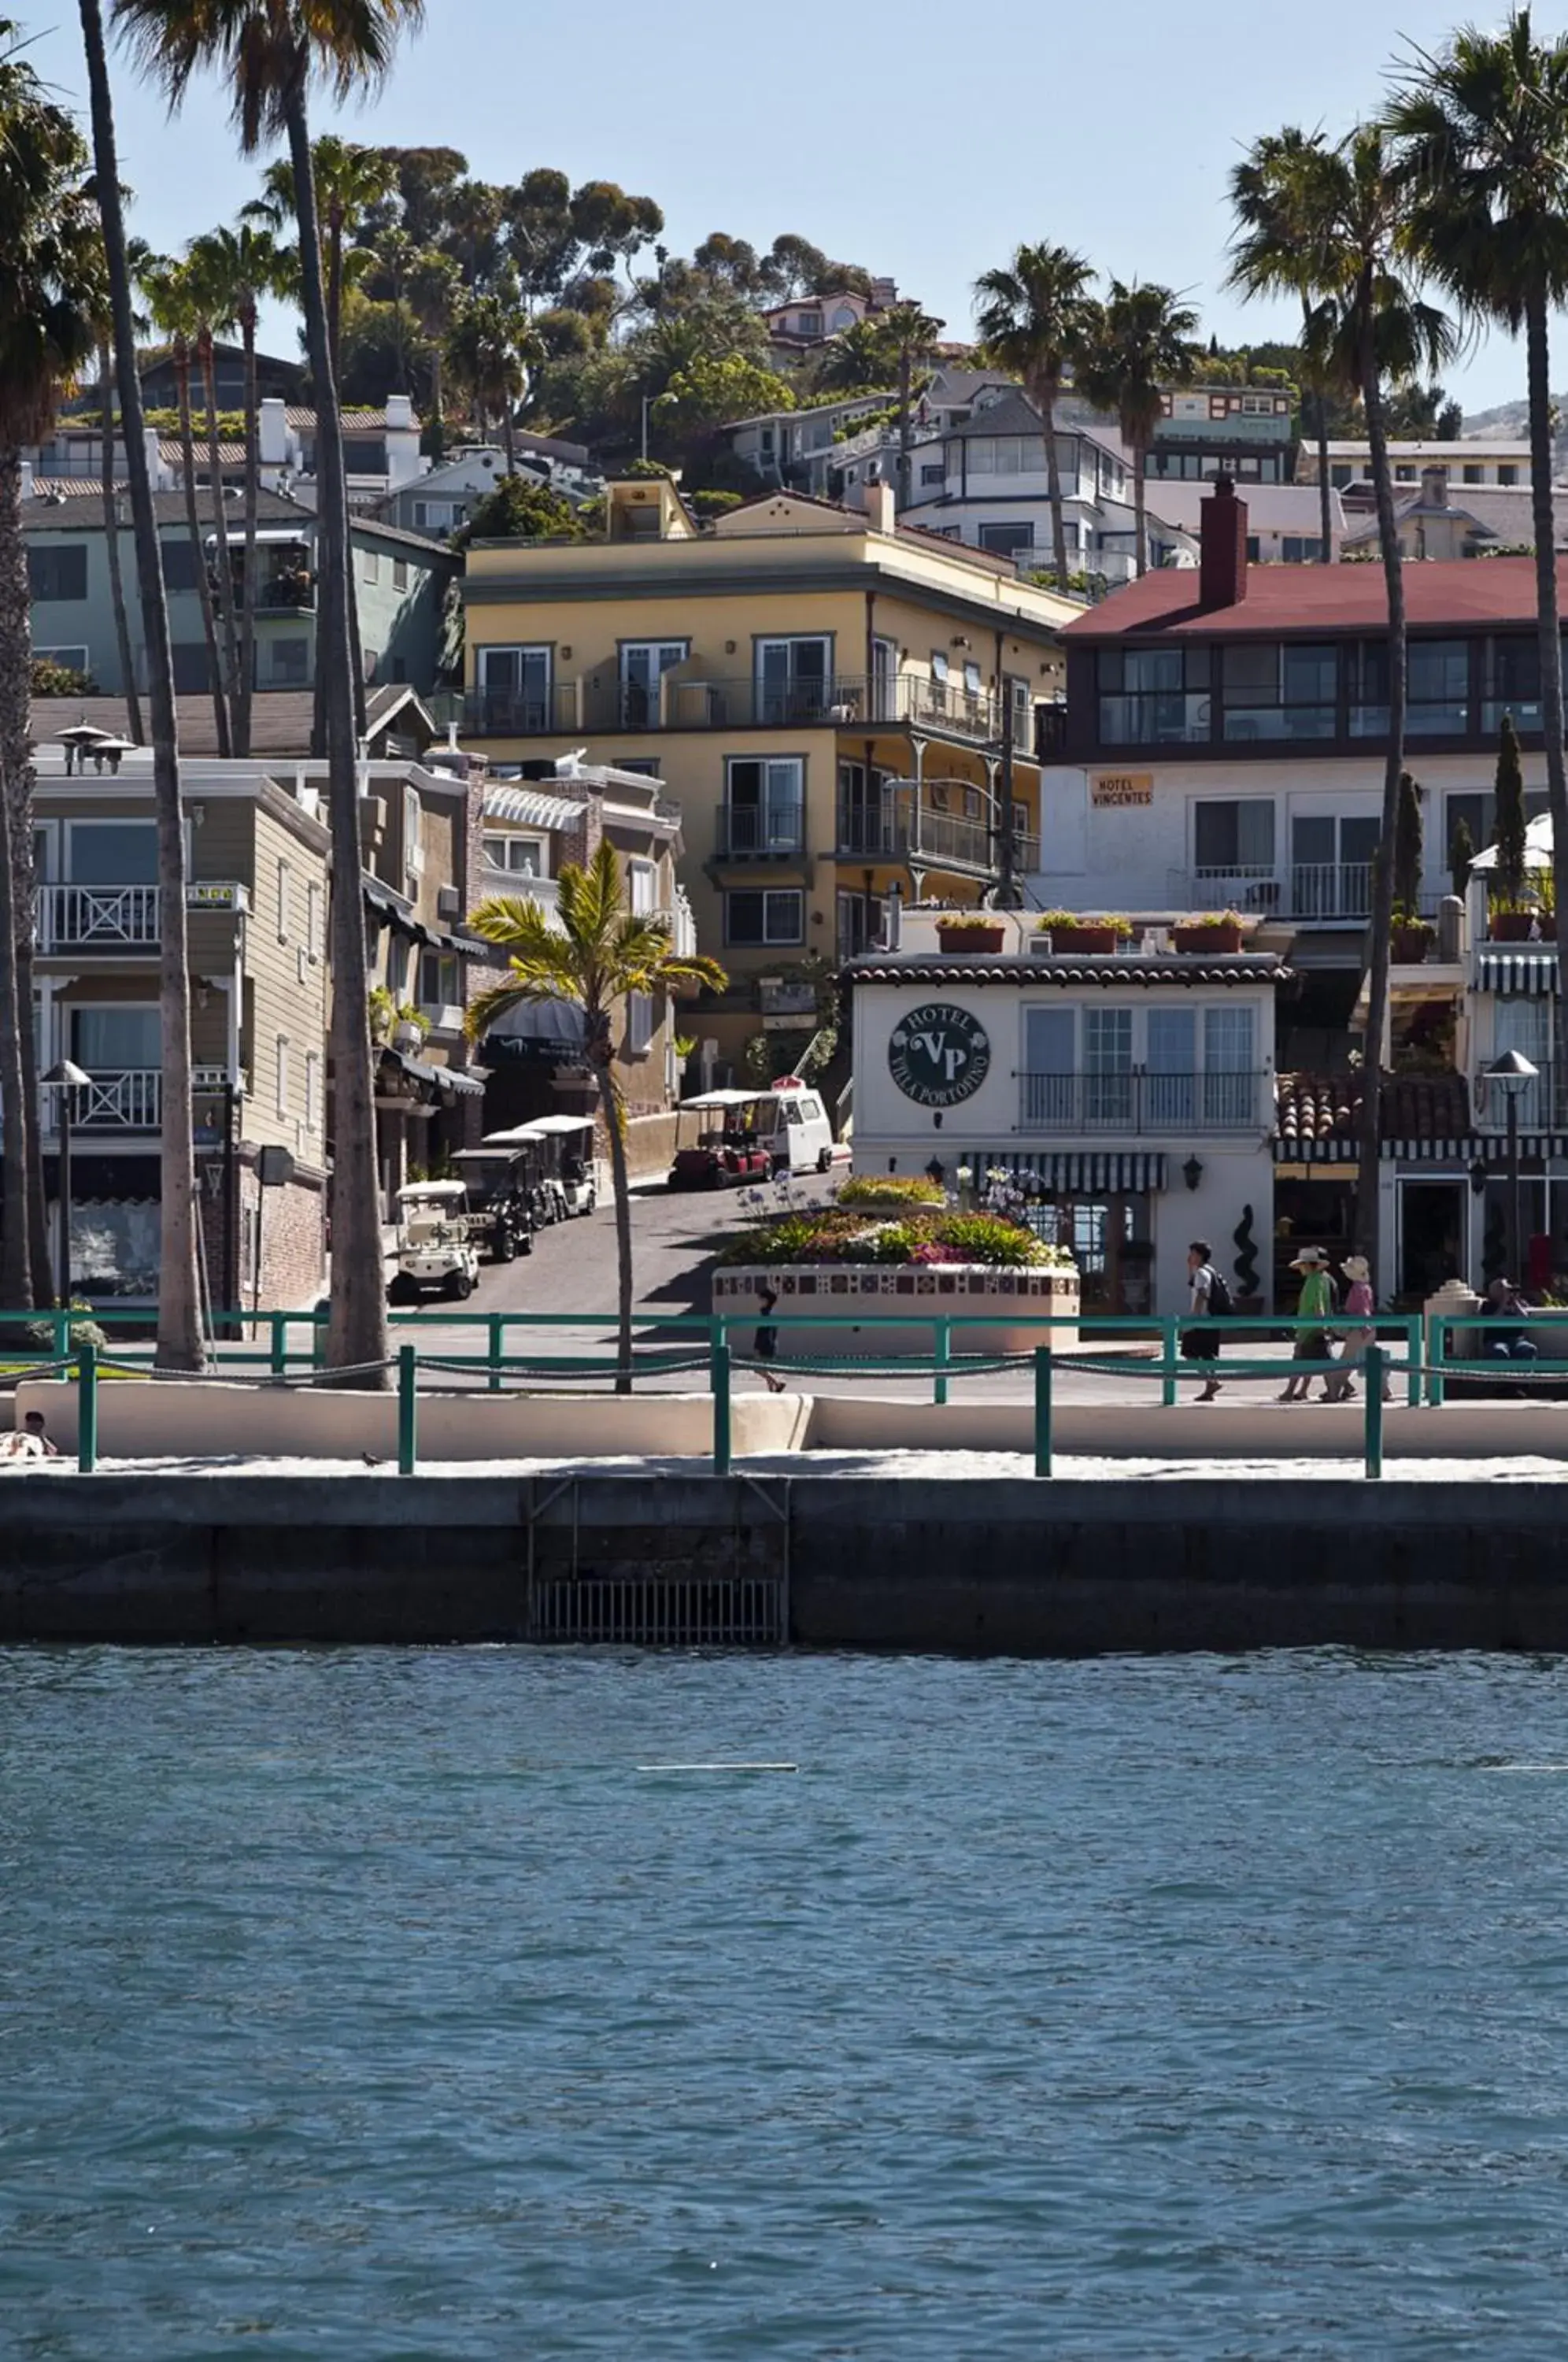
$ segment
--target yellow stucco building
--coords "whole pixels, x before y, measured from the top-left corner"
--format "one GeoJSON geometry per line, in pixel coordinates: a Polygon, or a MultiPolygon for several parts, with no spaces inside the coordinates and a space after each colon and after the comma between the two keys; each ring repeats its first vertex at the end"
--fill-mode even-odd
{"type": "Polygon", "coordinates": [[[732,990],[695,1021],[733,1059],[767,1009],[761,983],[809,959],[835,964],[867,947],[894,884],[911,900],[977,900],[1010,868],[1019,877],[1038,866],[1040,759],[1049,757],[1064,671],[1057,634],[1081,610],[1019,579],[1009,563],[894,524],[890,491],[870,486],[864,513],[788,494],[762,496],[699,530],[668,481],[647,478],[611,485],[604,537],[586,544],[478,543],[468,553],[466,738],[499,769],[585,748],[591,759],[657,775],[681,809],[685,884],[701,946],[730,971],[732,990]]]}

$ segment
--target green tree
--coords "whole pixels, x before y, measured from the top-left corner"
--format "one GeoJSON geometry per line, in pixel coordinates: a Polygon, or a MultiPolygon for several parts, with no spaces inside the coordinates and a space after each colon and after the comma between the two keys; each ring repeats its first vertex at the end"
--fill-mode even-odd
{"type": "Polygon", "coordinates": [[[559,493],[514,475],[505,477],[478,502],[466,521],[452,536],[454,546],[466,548],[471,542],[485,540],[585,540],[591,537],[578,510],[559,493]]]}
{"type": "Polygon", "coordinates": [[[497,293],[470,297],[460,310],[447,341],[445,359],[447,375],[469,394],[478,433],[482,440],[490,417],[500,417],[507,476],[514,473],[514,430],[517,405],[527,385],[527,369],[545,359],[543,348],[524,313],[497,293]]]}
{"type": "Polygon", "coordinates": [[[332,897],[333,1254],[327,1360],[337,1369],[362,1369],[384,1384],[387,1329],[378,1188],[372,1060],[368,1019],[369,976],[360,861],[360,819],[349,620],[348,533],[341,423],[331,347],[310,138],[308,91],[316,77],[342,102],[376,85],[389,70],[399,32],[420,20],[416,0],[116,0],[116,14],[139,58],[178,106],[197,73],[211,69],[231,91],[234,115],[246,153],[280,131],[285,135],[293,171],[306,340],[317,415],[318,568],[317,663],[323,676],[334,875],[332,897]]]}
{"type": "MultiPolygon", "coordinates": [[[[1526,336],[1541,705],[1550,810],[1556,846],[1568,845],[1568,770],[1565,767],[1562,667],[1553,513],[1553,408],[1550,388],[1551,313],[1568,298],[1568,35],[1536,39],[1529,7],[1515,7],[1498,32],[1464,28],[1436,56],[1416,53],[1389,110],[1389,129],[1408,207],[1409,241],[1432,276],[1473,317],[1526,336]]],[[[1568,995],[1568,930],[1559,928],[1559,989],[1568,995]]]]}
{"type": "Polygon", "coordinates": [[[181,805],[177,725],[167,603],[144,429],[131,270],[100,0],[78,0],[90,96],[95,197],[101,217],[146,656],[159,859],[160,1054],[160,1252],[158,1359],[161,1366],[199,1370],[205,1363],[197,1280],[195,1184],[191,1060],[190,974],[185,893],[184,818],[181,805]]]}
{"type": "Polygon", "coordinates": [[[192,396],[193,370],[202,315],[189,265],[174,258],[147,256],[138,277],[153,327],[167,338],[176,384],[182,491],[191,557],[199,601],[218,755],[226,758],[233,754],[230,712],[219,655],[216,618],[199,509],[192,396]]]}
{"type": "Polygon", "coordinates": [[[1475,853],[1475,849],[1467,822],[1462,818],[1456,822],[1451,840],[1449,854],[1451,878],[1453,893],[1463,899],[1468,890],[1475,853]]]}
{"type": "Polygon", "coordinates": [[[1495,780],[1496,891],[1498,903],[1507,911],[1518,907],[1523,897],[1526,871],[1528,822],[1519,742],[1511,712],[1503,713],[1495,780]]]}
{"type": "Polygon", "coordinates": [[[1148,449],[1162,417],[1164,390],[1189,380],[1195,370],[1191,341],[1198,329],[1198,316],[1168,289],[1155,284],[1127,284],[1112,280],[1106,302],[1085,341],[1077,377],[1082,390],[1097,406],[1117,413],[1122,438],[1132,454],[1137,574],[1141,577],[1146,568],[1145,480],[1148,449]]]}
{"type": "Polygon", "coordinates": [[[195,325],[195,354],[203,388],[207,448],[208,491],[215,551],[215,601],[222,622],[225,691],[229,710],[231,739],[235,737],[235,715],[239,689],[239,642],[216,400],[215,344],[218,337],[231,332],[236,323],[226,273],[215,251],[196,241],[188,248],[182,272],[195,325]]]}
{"type": "MultiPolygon", "coordinates": [[[[1229,283],[1247,296],[1293,293],[1302,309],[1305,337],[1309,340],[1313,311],[1320,297],[1316,270],[1313,205],[1324,141],[1323,134],[1291,127],[1259,139],[1230,175],[1230,194],[1236,224],[1229,283]]],[[[1333,561],[1332,492],[1328,449],[1330,436],[1330,388],[1313,368],[1304,341],[1298,366],[1303,385],[1309,391],[1318,458],[1320,563],[1333,561]]]]}
{"type": "Polygon", "coordinates": [[[31,1049],[32,816],[30,594],[22,509],[22,449],[47,433],[61,398],[94,349],[105,298],[103,260],[94,204],[85,185],[87,152],[69,114],[52,103],[23,53],[18,28],[0,19],[0,761],[4,789],[0,817],[0,1092],[6,1117],[0,1131],[0,1297],[10,1310],[52,1300],[46,1237],[34,1235],[42,1200],[37,1079],[23,1054],[31,1049]]]}
{"type": "Polygon", "coordinates": [[[662,394],[652,403],[650,415],[679,446],[703,439],[723,424],[766,412],[793,410],[796,395],[785,380],[742,359],[700,355],[670,378],[662,394]]]}
{"type": "Polygon", "coordinates": [[[1015,373],[1043,420],[1056,587],[1066,592],[1069,575],[1055,410],[1066,377],[1079,360],[1095,315],[1088,292],[1094,273],[1087,259],[1060,245],[1019,246],[1010,265],[987,271],[976,281],[977,328],[992,365],[1015,373]]]}
{"type": "Polygon", "coordinates": [[[259,306],[264,298],[284,294],[294,281],[294,261],[268,226],[243,217],[235,227],[221,226],[193,242],[191,252],[221,315],[238,323],[243,350],[245,461],[240,649],[233,701],[234,753],[243,758],[250,754],[251,716],[256,663],[257,543],[259,481],[259,385],[257,343],[259,306]]]}
{"type": "Polygon", "coordinates": [[[660,997],[681,988],[724,989],[724,971],[704,955],[676,954],[669,922],[660,917],[633,916],[624,899],[614,849],[606,839],[586,866],[563,864],[558,881],[558,915],[554,920],[535,901],[500,896],[483,902],[469,921],[474,932],[506,955],[507,979],[477,996],[466,1020],[470,1039],[480,1043],[497,1021],[518,1005],[551,1000],[576,1007],[582,1015],[585,1056],[597,1084],[609,1144],[614,1182],[619,1280],[617,1391],[629,1392],[632,1383],[633,1256],[624,1102],[613,1067],[615,1018],[632,993],[660,997]]]}
{"type": "Polygon", "coordinates": [[[428,246],[418,254],[410,267],[408,283],[409,301],[424,338],[431,373],[429,415],[434,433],[433,454],[438,458],[445,450],[445,413],[443,367],[445,347],[463,297],[460,269],[452,256],[428,246]]]}

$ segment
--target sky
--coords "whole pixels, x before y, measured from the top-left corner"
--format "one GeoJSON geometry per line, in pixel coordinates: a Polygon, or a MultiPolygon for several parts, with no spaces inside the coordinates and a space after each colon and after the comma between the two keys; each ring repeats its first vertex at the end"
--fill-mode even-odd
{"type": "MultiPolygon", "coordinates": [[[[1288,308],[1240,304],[1224,292],[1227,173],[1252,140],[1291,121],[1338,135],[1382,99],[1389,63],[1414,45],[1436,49],[1466,10],[1419,0],[1315,0],[1305,11],[1271,0],[1239,10],[1231,0],[991,0],[973,16],[949,0],[795,0],[788,11],[750,11],[690,0],[650,14],[644,0],[597,0],[582,11],[515,0],[428,0],[425,31],[403,44],[392,79],[368,105],[316,116],[363,142],[456,146],[479,178],[512,182],[537,164],[616,182],[661,204],[672,252],[721,227],[762,248],[786,229],[896,281],[962,337],[971,332],[971,282],[1025,240],[1066,243],[1108,273],[1178,287],[1225,344],[1292,333],[1288,308]]],[[[133,228],[162,251],[229,217],[255,190],[257,167],[237,156],[223,91],[198,86],[176,126],[120,55],[114,63],[123,181],[136,193],[133,228]]],[[[1446,377],[1470,410],[1524,397],[1523,353],[1495,335],[1446,377]]],[[[86,109],[79,37],[72,13],[29,19],[17,1],[37,67],[64,101],[86,109]]],[[[1568,332],[1559,321],[1553,386],[1568,384],[1568,332]]],[[[270,324],[273,348],[294,351],[293,327],[281,316],[270,324]]],[[[1562,29],[1568,6],[1536,7],[1540,32],[1562,29]]]]}

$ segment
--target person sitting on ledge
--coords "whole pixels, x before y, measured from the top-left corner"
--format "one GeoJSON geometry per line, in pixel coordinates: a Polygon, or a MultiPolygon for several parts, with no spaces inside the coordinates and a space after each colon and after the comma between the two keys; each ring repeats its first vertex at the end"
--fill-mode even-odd
{"type": "Polygon", "coordinates": [[[49,1436],[43,1414],[36,1409],[26,1412],[22,1428],[0,1438],[0,1461],[14,1462],[41,1461],[61,1456],[59,1449],[49,1436]]]}
{"type": "MultiPolygon", "coordinates": [[[[1531,1363],[1538,1360],[1539,1348],[1520,1326],[1485,1331],[1486,1357],[1506,1362],[1531,1363]]],[[[1527,1305],[1515,1285],[1505,1277],[1497,1277],[1488,1286],[1485,1298],[1488,1310],[1506,1322],[1521,1324],[1528,1319],[1533,1308],[1527,1305]]]]}

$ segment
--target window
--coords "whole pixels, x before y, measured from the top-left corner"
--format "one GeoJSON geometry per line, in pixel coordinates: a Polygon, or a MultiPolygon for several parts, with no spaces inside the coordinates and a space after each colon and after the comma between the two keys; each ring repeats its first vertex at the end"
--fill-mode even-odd
{"type": "Polygon", "coordinates": [[[803,762],[798,757],[778,758],[730,758],[726,764],[725,852],[734,855],[801,852],[804,848],[803,762]]]}
{"type": "Polygon", "coordinates": [[[804,939],[804,895],[799,889],[735,891],[725,895],[725,944],[741,947],[800,944],[804,939]]]}
{"type": "Polygon", "coordinates": [[[1417,469],[1413,465],[1397,465],[1394,470],[1394,478],[1397,482],[1412,483],[1417,480],[1417,469]]]}
{"type": "Polygon", "coordinates": [[[68,823],[66,881],[73,885],[94,886],[153,885],[158,881],[157,828],[153,822],[126,821],[75,821],[68,823]]]}
{"type": "Polygon", "coordinates": [[[627,884],[630,911],[633,916],[650,917],[656,909],[657,868],[653,861],[633,858],[627,864],[627,884]]]}
{"type": "Polygon", "coordinates": [[[394,590],[406,590],[409,584],[409,566],[406,557],[397,556],[393,557],[392,571],[392,580],[394,590]]]}
{"type": "Polygon", "coordinates": [[[931,655],[931,675],[933,683],[938,687],[946,688],[950,676],[950,667],[948,657],[944,651],[935,650],[931,655]]]}
{"type": "Polygon", "coordinates": [[[1496,480],[1499,487],[1516,487],[1518,481],[1518,468],[1515,465],[1505,463],[1498,466],[1496,480]]]}
{"type": "Polygon", "coordinates": [[[981,690],[981,668],[977,660],[966,659],[964,665],[964,685],[966,695],[977,699],[981,690]]]}
{"type": "Polygon", "coordinates": [[[286,860],[279,859],[276,866],[277,911],[278,940],[282,944],[288,943],[290,929],[290,893],[291,877],[290,865],[286,860]]]}
{"type": "Polygon", "coordinates": [[[1210,737],[1209,652],[1207,647],[1176,647],[1111,649],[1099,655],[1099,737],[1111,745],[1206,743],[1210,737]]]}
{"type": "Polygon", "coordinates": [[[196,591],[198,585],[196,554],[188,537],[171,538],[160,541],[160,563],[166,590],[171,593],[196,591]]]}
{"type": "Polygon", "coordinates": [[[362,554],[362,579],[368,586],[378,585],[380,580],[380,553],[374,550],[365,550],[362,554]]]}
{"type": "Polygon", "coordinates": [[[423,810],[417,791],[412,786],[405,786],[403,791],[403,857],[406,874],[414,875],[423,871],[424,856],[422,828],[423,810]]]}
{"type": "Polygon", "coordinates": [[[1491,737],[1499,730],[1504,712],[1511,712],[1518,728],[1533,731],[1542,728],[1539,642],[1533,635],[1525,638],[1490,638],[1486,645],[1483,730],[1491,737]]]}
{"type": "Polygon", "coordinates": [[[945,467],[941,463],[922,463],[920,481],[922,488],[941,487],[945,482],[945,467]]]}
{"type": "Polygon", "coordinates": [[[1479,465],[1464,464],[1462,472],[1462,480],[1466,485],[1482,485],[1485,481],[1485,469],[1479,465]]]}
{"type": "Polygon", "coordinates": [[[320,1127],[320,1058],[317,1053],[307,1053],[304,1065],[304,1130],[308,1136],[316,1136],[320,1127]]]}
{"type": "Polygon", "coordinates": [[[979,528],[979,546],[983,550],[1004,556],[1010,556],[1020,549],[1027,549],[1032,546],[1032,526],[1028,521],[1011,523],[982,524],[979,528]]]}
{"type": "Polygon", "coordinates": [[[476,677],[482,724],[489,729],[523,732],[548,730],[553,713],[553,649],[547,646],[480,646],[476,653],[476,677]]]}
{"type": "Polygon", "coordinates": [[[33,657],[41,662],[51,662],[65,668],[83,673],[90,672],[90,651],[85,645],[42,647],[35,642],[31,651],[33,657]]]}
{"type": "Polygon", "coordinates": [[[1371,914],[1372,863],[1381,831],[1377,817],[1347,815],[1343,816],[1298,816],[1293,820],[1291,831],[1291,916],[1322,920],[1361,920],[1371,914]]]}
{"type": "Polygon", "coordinates": [[[1282,537],[1282,556],[1285,562],[1290,564],[1317,563],[1320,557],[1322,546],[1320,536],[1287,535],[1282,537]]]}
{"type": "MultiPolygon", "coordinates": [[[[1469,647],[1465,640],[1411,640],[1408,647],[1408,735],[1465,735],[1469,723],[1469,647]]],[[[1386,734],[1388,687],[1386,644],[1379,642],[1358,646],[1353,652],[1351,696],[1351,728],[1353,736],[1381,736],[1386,734]]]]}
{"type": "Polygon", "coordinates": [[[640,777],[663,780],[663,756],[629,758],[624,756],[618,760],[617,767],[620,770],[640,777]]]}
{"type": "Polygon", "coordinates": [[[1222,652],[1222,693],[1226,741],[1329,738],[1334,734],[1338,655],[1333,644],[1228,646],[1222,652]]]}
{"type": "Polygon", "coordinates": [[[649,1051],[654,1032],[654,999],[651,994],[635,991],[627,995],[627,1047],[629,1055],[644,1055],[649,1051]]]}
{"type": "Polygon", "coordinates": [[[656,725],[663,719],[658,688],[664,674],[687,659],[690,644],[686,640],[622,644],[620,651],[621,726],[634,730],[656,725]]]}
{"type": "Polygon", "coordinates": [[[112,1006],[75,1007],[70,1010],[71,1058],[91,1074],[156,1072],[161,1066],[161,1018],[157,1004],[120,1004],[112,1006]]]}
{"type": "Polygon", "coordinates": [[[275,1100],[275,1112],[281,1118],[286,1118],[290,1111],[290,1043],[288,1037],[279,1035],[276,1039],[275,1100]]]}
{"type": "Polygon", "coordinates": [[[1115,1124],[1132,1120],[1132,1010],[1088,1007],[1082,1011],[1085,1118],[1094,1124],[1115,1124]]]}
{"type": "Polygon", "coordinates": [[[760,640],[756,645],[756,720],[774,723],[824,719],[831,698],[831,641],[824,636],[760,640]]]}
{"type": "Polygon", "coordinates": [[[308,957],[314,962],[319,960],[322,955],[322,890],[318,882],[313,880],[306,883],[306,909],[305,946],[308,957]]]}
{"type": "Polygon", "coordinates": [[[274,639],[271,645],[271,677],[274,685],[304,686],[309,680],[310,643],[304,637],[274,639]]]}
{"type": "Polygon", "coordinates": [[[30,598],[36,602],[78,602],[87,598],[87,552],[85,545],[45,546],[33,545],[28,546],[28,557],[30,598]]]}
{"type": "Polygon", "coordinates": [[[509,835],[486,835],[482,841],[483,858],[489,866],[514,876],[541,877],[546,874],[544,840],[509,835]]]}
{"type": "Polygon", "coordinates": [[[429,1010],[446,1010],[459,1007],[462,1001],[460,962],[455,955],[426,949],[420,954],[418,997],[421,1007],[429,1010]]]}
{"type": "Polygon", "coordinates": [[[449,502],[417,501],[413,503],[414,524],[416,530],[433,533],[449,531],[455,521],[453,507],[449,502]]]}
{"type": "Polygon", "coordinates": [[[1200,889],[1209,884],[1220,886],[1237,880],[1270,880],[1274,875],[1275,844],[1275,805],[1271,800],[1253,799],[1198,800],[1193,805],[1195,884],[1200,889]]]}

